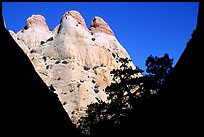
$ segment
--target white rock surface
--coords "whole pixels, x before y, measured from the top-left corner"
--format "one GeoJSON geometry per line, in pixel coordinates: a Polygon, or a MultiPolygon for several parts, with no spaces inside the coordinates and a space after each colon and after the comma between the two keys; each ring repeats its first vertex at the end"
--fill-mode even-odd
{"type": "MultiPolygon", "coordinates": [[[[78,11],[71,10],[65,13],[62,17],[60,24],[55,27],[52,31],[50,31],[43,16],[39,15],[33,15],[27,19],[25,27],[16,34],[10,30],[10,32],[13,37],[28,56],[33,64],[37,72],[48,86],[52,86],[57,94],[63,106],[73,121],[75,123],[90,103],[96,101],[96,97],[106,100],[106,95],[104,91],[105,87],[112,82],[112,78],[109,72],[113,69],[119,67],[119,63],[116,61],[121,57],[126,57],[130,58],[126,51],[115,37],[113,32],[106,22],[101,17],[94,17],[90,29],[87,28],[84,20],[78,11]]],[[[133,68],[134,64],[132,64],[133,68]]]]}

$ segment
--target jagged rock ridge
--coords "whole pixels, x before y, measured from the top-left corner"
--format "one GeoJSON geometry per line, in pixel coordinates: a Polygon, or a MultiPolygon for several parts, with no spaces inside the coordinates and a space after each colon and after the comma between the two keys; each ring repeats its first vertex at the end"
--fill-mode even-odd
{"type": "MultiPolygon", "coordinates": [[[[51,31],[47,26],[45,18],[40,15],[33,15],[27,19],[25,27],[15,34],[14,32],[10,31],[10,33],[29,58],[31,61],[35,69],[39,75],[51,90],[57,94],[63,106],[74,122],[83,114],[88,104],[96,101],[96,97],[106,100],[106,95],[104,91],[105,87],[113,81],[109,71],[119,67],[118,59],[122,57],[126,57],[130,58],[127,52],[120,43],[119,43],[109,25],[100,17],[94,17],[90,24],[90,28],[87,28],[85,21],[79,12],[72,10],[69,11],[64,13],[59,24],[51,31]]],[[[134,67],[134,63],[130,64],[134,67]]]]}

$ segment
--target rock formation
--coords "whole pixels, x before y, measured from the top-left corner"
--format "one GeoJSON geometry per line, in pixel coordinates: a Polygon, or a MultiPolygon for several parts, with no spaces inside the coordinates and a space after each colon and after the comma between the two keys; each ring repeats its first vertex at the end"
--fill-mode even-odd
{"type": "Polygon", "coordinates": [[[201,1],[198,8],[197,23],[196,27],[192,33],[191,38],[186,42],[186,46],[175,66],[167,78],[165,83],[156,96],[152,97],[137,108],[140,108],[130,117],[124,122],[122,126],[116,129],[110,136],[133,136],[131,135],[140,136],[165,136],[165,134],[172,136],[178,135],[179,136],[198,136],[203,133],[203,131],[200,125],[203,123],[203,106],[204,102],[203,95],[203,70],[202,65],[203,59],[204,33],[204,1],[201,1]]]}
{"type": "Polygon", "coordinates": [[[78,130],[75,127],[64,108],[63,108],[59,99],[56,93],[51,92],[47,86],[35,70],[30,60],[19,46],[11,36],[8,30],[4,27],[3,23],[3,19],[1,15],[0,20],[0,39],[1,43],[0,48],[1,67],[0,66],[1,80],[0,86],[1,88],[1,97],[0,101],[1,109],[1,134],[4,134],[6,136],[40,136],[61,136],[78,137],[82,136],[78,130]]]}
{"type": "MultiPolygon", "coordinates": [[[[74,122],[83,114],[88,104],[96,101],[96,97],[106,100],[106,95],[104,91],[105,87],[111,83],[112,79],[110,71],[120,66],[118,59],[122,57],[126,57],[130,58],[126,51],[118,41],[108,24],[100,17],[94,17],[91,22],[90,29],[87,27],[83,18],[78,11],[70,10],[72,11],[65,12],[61,19],[60,24],[55,27],[51,32],[48,27],[44,17],[40,15],[33,15],[27,19],[25,27],[20,30],[17,34],[11,31],[10,32],[14,39],[24,51],[31,61],[35,69],[39,75],[51,90],[57,94],[63,106],[74,122]]],[[[134,63],[130,64],[134,67],[134,63]]]]}

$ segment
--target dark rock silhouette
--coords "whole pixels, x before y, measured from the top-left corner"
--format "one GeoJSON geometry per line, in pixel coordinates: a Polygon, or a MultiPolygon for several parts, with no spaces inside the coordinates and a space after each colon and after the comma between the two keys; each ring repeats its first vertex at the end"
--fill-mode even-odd
{"type": "Polygon", "coordinates": [[[197,24],[196,29],[193,31],[191,39],[188,42],[183,52],[174,68],[174,69],[167,79],[166,84],[161,90],[157,109],[161,116],[164,115],[160,126],[165,125],[169,129],[165,129],[166,132],[170,132],[171,135],[186,135],[197,136],[201,134],[201,127],[198,125],[202,124],[203,114],[202,108],[204,103],[202,95],[203,84],[203,70],[201,66],[203,60],[202,51],[204,44],[204,3],[202,0],[199,4],[197,24]]]}
{"type": "MultiPolygon", "coordinates": [[[[143,103],[139,110],[135,113],[117,129],[108,132],[110,136],[144,136],[148,135],[155,136],[183,136],[187,135],[194,136],[202,135],[203,113],[203,108],[204,100],[202,95],[203,89],[203,71],[202,66],[203,58],[202,47],[204,44],[204,3],[202,0],[199,5],[197,25],[181,56],[166,81],[166,83],[160,90],[158,95],[143,103]]],[[[0,85],[1,91],[1,131],[8,136],[13,134],[18,135],[37,135],[48,134],[55,135],[65,134],[69,136],[79,136],[79,134],[72,124],[67,114],[61,105],[55,93],[51,92],[35,71],[30,61],[12,38],[7,30],[3,26],[0,30],[1,32],[0,40],[1,42],[0,51],[1,67],[0,65],[1,79],[0,85]]],[[[2,16],[1,17],[0,25],[4,26],[2,16]]],[[[107,135],[105,130],[103,136],[107,135]]]]}
{"type": "Polygon", "coordinates": [[[149,135],[154,136],[184,136],[188,135],[193,136],[199,136],[202,132],[201,126],[203,122],[203,109],[204,100],[202,95],[203,89],[203,70],[202,66],[203,58],[204,34],[204,3],[202,0],[199,4],[197,24],[196,29],[193,31],[191,39],[188,41],[186,47],[183,52],[179,59],[174,68],[169,75],[164,85],[156,96],[154,96],[145,102],[143,102],[139,109],[132,114],[129,119],[122,124],[120,128],[115,130],[112,134],[117,136],[121,135],[130,136],[145,136],[149,135]]]}
{"type": "Polygon", "coordinates": [[[4,26],[2,15],[0,21],[1,28],[0,29],[1,34],[0,39],[1,43],[0,48],[0,56],[1,62],[0,73],[1,80],[0,84],[1,98],[1,105],[0,109],[1,113],[1,133],[7,136],[13,135],[18,136],[25,136],[58,135],[66,135],[72,137],[80,136],[79,132],[75,128],[60,102],[56,94],[49,90],[49,89],[39,76],[35,70],[27,56],[26,56],[22,50],[13,39],[8,31],[4,26]]]}
{"type": "Polygon", "coordinates": [[[201,66],[203,60],[202,51],[204,43],[204,3],[202,0],[199,4],[197,25],[195,30],[193,31],[191,39],[188,42],[183,52],[169,77],[166,82],[166,85],[161,89],[160,94],[160,101],[157,105],[160,113],[167,116],[166,119],[161,122],[161,125],[167,123],[169,124],[165,130],[169,132],[173,135],[177,134],[178,135],[190,135],[197,136],[201,134],[201,127],[198,125],[202,124],[203,115],[202,108],[204,104],[202,94],[203,84],[203,70],[201,66]]]}

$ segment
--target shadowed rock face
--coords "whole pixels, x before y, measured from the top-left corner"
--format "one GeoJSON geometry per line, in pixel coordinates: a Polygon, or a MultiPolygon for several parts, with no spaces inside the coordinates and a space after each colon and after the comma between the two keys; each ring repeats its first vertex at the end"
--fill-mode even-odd
{"type": "Polygon", "coordinates": [[[1,126],[1,133],[7,136],[15,135],[16,136],[38,136],[45,135],[43,136],[52,135],[63,135],[73,137],[79,136],[79,134],[66,112],[62,106],[56,94],[50,91],[49,89],[37,73],[29,59],[23,51],[11,36],[7,29],[3,27],[3,19],[1,15],[1,34],[0,39],[1,43],[0,48],[0,57],[2,60],[0,69],[1,75],[1,126]]]}
{"type": "MultiPolygon", "coordinates": [[[[151,100],[137,113],[130,118],[127,123],[121,126],[121,129],[117,129],[112,135],[117,136],[125,135],[126,136],[139,135],[143,136],[148,135],[174,136],[179,135],[188,135],[197,136],[203,133],[202,125],[203,115],[203,87],[202,72],[203,52],[202,47],[204,44],[204,28],[203,24],[204,14],[204,5],[202,1],[199,6],[199,12],[197,26],[193,34],[175,67],[166,82],[166,85],[160,90],[160,94],[151,100]]],[[[1,133],[8,136],[15,134],[16,136],[45,135],[58,135],[62,134],[70,136],[78,136],[78,134],[71,123],[66,113],[62,107],[58,99],[56,94],[49,91],[46,85],[36,72],[30,61],[21,49],[12,38],[7,30],[3,27],[0,28],[1,33],[0,40],[1,41],[0,50],[1,65],[0,69],[1,75],[1,100],[1,133]]],[[[1,15],[0,25],[3,26],[3,20],[1,15]]]]}
{"type": "Polygon", "coordinates": [[[197,25],[194,31],[193,31],[191,39],[187,42],[186,47],[183,52],[179,59],[174,68],[167,79],[165,84],[160,90],[158,94],[143,104],[129,119],[120,128],[115,131],[112,135],[124,135],[128,136],[133,134],[143,136],[151,135],[152,136],[174,136],[178,135],[183,136],[198,136],[203,133],[201,126],[199,126],[203,124],[203,106],[204,102],[203,95],[203,69],[202,65],[203,59],[204,34],[204,2],[200,2],[199,4],[197,25]]]}

